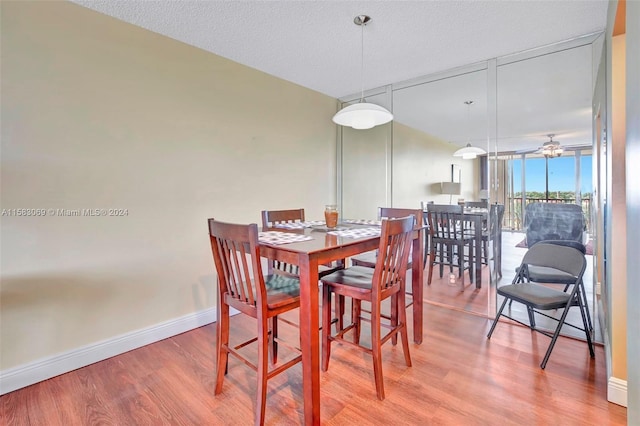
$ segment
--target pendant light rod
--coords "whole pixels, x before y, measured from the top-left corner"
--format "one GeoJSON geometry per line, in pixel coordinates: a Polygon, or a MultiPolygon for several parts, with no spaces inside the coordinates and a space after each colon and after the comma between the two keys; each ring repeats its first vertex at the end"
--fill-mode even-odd
{"type": "Polygon", "coordinates": [[[393,114],[383,107],[375,104],[365,102],[364,97],[364,26],[371,21],[371,17],[367,15],[357,15],[352,22],[361,27],[361,96],[359,102],[344,107],[333,116],[332,121],[337,124],[343,126],[351,127],[355,129],[369,129],[375,126],[384,124],[393,120],[393,114]]]}
{"type": "Polygon", "coordinates": [[[471,139],[472,129],[470,125],[470,108],[474,101],[472,100],[468,100],[463,102],[467,107],[467,130],[468,134],[466,146],[455,151],[453,155],[457,157],[462,157],[462,159],[475,159],[478,155],[482,155],[487,154],[485,150],[481,148],[472,146],[471,143],[471,139]]]}
{"type": "Polygon", "coordinates": [[[466,118],[467,126],[467,144],[470,145],[471,141],[471,129],[469,123],[470,125],[470,108],[474,101],[472,100],[471,100],[464,101],[464,104],[467,105],[467,120],[466,118]]]}
{"type": "Polygon", "coordinates": [[[361,93],[360,102],[364,102],[364,27],[371,21],[371,17],[367,15],[359,15],[354,18],[355,24],[361,27],[361,93]]]}

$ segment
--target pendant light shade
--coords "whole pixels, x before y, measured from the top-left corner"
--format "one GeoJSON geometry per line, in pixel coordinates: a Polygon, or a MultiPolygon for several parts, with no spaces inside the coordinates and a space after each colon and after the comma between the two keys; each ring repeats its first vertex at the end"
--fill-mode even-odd
{"type": "MultiPolygon", "coordinates": [[[[454,152],[453,156],[458,157],[462,157],[462,159],[475,159],[479,155],[487,154],[485,150],[481,148],[472,146],[470,143],[467,143],[466,147],[461,148],[454,152]]],[[[471,137],[470,118],[470,109],[472,102],[474,101],[470,100],[463,103],[467,106],[467,124],[469,135],[469,140],[470,142],[471,137]]]]}
{"type": "Polygon", "coordinates": [[[453,155],[457,157],[462,157],[462,159],[475,159],[479,155],[486,154],[486,151],[481,148],[475,147],[468,143],[466,146],[455,151],[453,155]]]}
{"type": "Polygon", "coordinates": [[[375,104],[369,103],[364,100],[364,26],[372,19],[366,15],[359,15],[354,18],[354,23],[361,27],[361,97],[358,103],[347,106],[336,113],[333,117],[332,121],[339,125],[351,127],[355,129],[369,129],[379,125],[387,123],[393,120],[393,114],[383,107],[375,104]]]}
{"type": "Polygon", "coordinates": [[[355,129],[369,129],[375,126],[387,123],[393,119],[393,115],[386,109],[378,105],[365,102],[360,102],[348,106],[336,113],[333,117],[333,122],[340,125],[351,127],[355,129]]]}

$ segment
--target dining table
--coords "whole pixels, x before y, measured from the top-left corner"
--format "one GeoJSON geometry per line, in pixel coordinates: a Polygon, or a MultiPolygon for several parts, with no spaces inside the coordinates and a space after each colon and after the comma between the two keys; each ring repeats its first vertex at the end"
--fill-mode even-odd
{"type": "MultiPolygon", "coordinates": [[[[299,320],[303,378],[304,423],[308,425],[320,425],[320,356],[318,267],[335,261],[339,261],[358,254],[377,249],[380,243],[380,235],[374,233],[363,236],[345,236],[335,235],[321,225],[292,231],[312,238],[308,240],[278,244],[271,241],[259,241],[260,253],[262,257],[299,266],[300,297],[299,320]]],[[[416,344],[422,344],[423,318],[423,280],[424,226],[420,224],[413,229],[411,283],[413,298],[412,310],[413,314],[413,339],[416,344]]],[[[371,225],[353,223],[340,223],[337,229],[362,229],[371,227],[371,225]]]]}

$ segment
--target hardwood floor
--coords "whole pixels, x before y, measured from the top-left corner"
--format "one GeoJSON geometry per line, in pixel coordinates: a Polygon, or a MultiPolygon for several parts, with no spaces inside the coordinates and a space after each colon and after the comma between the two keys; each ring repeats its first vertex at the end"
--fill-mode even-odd
{"type": "MultiPolygon", "coordinates": [[[[328,372],[321,374],[321,419],[327,425],[427,424],[442,425],[529,425],[626,425],[626,409],[606,401],[606,371],[602,346],[596,348],[596,358],[591,360],[584,342],[560,337],[545,371],[538,368],[549,341],[545,336],[530,333],[526,328],[500,323],[490,341],[485,338],[491,321],[481,317],[427,304],[424,317],[424,341],[422,345],[410,344],[413,367],[406,367],[400,346],[383,346],[383,365],[386,393],[385,401],[377,401],[370,357],[345,345],[334,344],[328,372]]],[[[211,324],[45,381],[0,397],[0,425],[203,425],[252,424],[257,375],[232,357],[222,394],[214,397],[215,324],[211,324]]],[[[302,399],[301,366],[297,365],[269,381],[265,424],[271,425],[293,425],[302,423],[302,399]]],[[[243,338],[253,334],[254,321],[239,314],[231,319],[232,334],[243,338]]],[[[279,332],[291,338],[297,338],[297,329],[282,324],[279,332]]],[[[368,331],[365,327],[361,338],[368,339],[368,331]]],[[[246,353],[256,353],[255,347],[249,346],[246,353]]],[[[284,347],[280,359],[286,362],[284,347]]]]}

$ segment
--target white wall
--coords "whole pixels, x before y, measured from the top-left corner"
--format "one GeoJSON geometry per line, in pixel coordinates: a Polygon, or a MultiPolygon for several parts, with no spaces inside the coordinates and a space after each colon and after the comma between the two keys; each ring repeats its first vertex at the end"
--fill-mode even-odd
{"type": "Polygon", "coordinates": [[[206,226],[207,217],[245,223],[258,221],[261,208],[306,208],[309,219],[321,219],[324,204],[335,201],[335,127],[330,120],[336,109],[336,100],[70,3],[56,2],[2,2],[2,126],[1,209],[126,209],[125,216],[63,217],[51,213],[38,217],[15,217],[10,211],[1,218],[1,371],[215,306],[213,265],[206,226]]]}
{"type": "Polygon", "coordinates": [[[393,176],[392,183],[393,203],[394,207],[419,208],[421,201],[433,201],[437,204],[448,204],[451,198],[453,204],[457,203],[458,198],[462,198],[468,201],[480,199],[476,196],[479,185],[479,172],[477,168],[478,160],[462,160],[452,155],[459,147],[402,124],[394,122],[393,129],[393,176]],[[461,194],[452,196],[441,193],[441,182],[451,181],[451,164],[457,164],[460,168],[461,194]]]}

